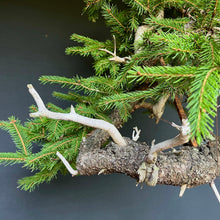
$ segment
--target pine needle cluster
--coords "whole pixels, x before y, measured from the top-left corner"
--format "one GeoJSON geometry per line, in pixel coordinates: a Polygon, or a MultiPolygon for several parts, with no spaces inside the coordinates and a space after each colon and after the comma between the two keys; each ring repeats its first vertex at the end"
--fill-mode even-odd
{"type": "MultiPolygon", "coordinates": [[[[117,41],[109,40],[102,42],[77,34],[73,34],[70,39],[79,44],[66,49],[66,54],[71,55],[91,56],[93,58],[94,76],[86,78],[78,76],[71,78],[56,76],[42,76],[39,81],[44,84],[56,84],[69,89],[68,93],[53,92],[53,96],[59,99],[66,100],[77,103],[75,108],[77,113],[89,117],[102,119],[111,122],[108,116],[111,109],[118,109],[124,122],[130,117],[131,103],[140,100],[150,100],[154,102],[165,94],[170,94],[172,99],[175,95],[184,95],[187,99],[188,118],[190,123],[192,135],[200,145],[204,138],[208,138],[213,130],[214,120],[217,113],[217,99],[220,93],[220,39],[220,9],[218,0],[193,0],[173,0],[169,1],[159,0],[124,0],[120,2],[108,0],[84,0],[85,4],[84,13],[88,14],[89,19],[94,22],[101,16],[105,19],[107,25],[117,41]],[[140,41],[134,43],[137,30],[141,26],[145,25],[146,29],[140,41]],[[123,63],[112,61],[114,49],[119,57],[128,57],[127,62],[123,63]],[[139,88],[145,84],[145,90],[139,88]],[[159,14],[164,13],[163,19],[159,14]]],[[[0,153],[0,163],[7,165],[10,164],[21,163],[27,168],[33,171],[34,175],[19,180],[19,186],[25,190],[32,190],[41,183],[51,181],[61,171],[64,175],[67,170],[55,154],[58,149],[74,168],[81,139],[91,132],[91,128],[73,122],[47,119],[41,117],[30,120],[22,125],[18,119],[12,117],[7,121],[0,121],[0,127],[10,133],[17,149],[16,153],[0,153]],[[38,153],[32,153],[34,144],[42,147],[38,153]]],[[[62,112],[69,112],[69,108],[64,110],[49,102],[48,107],[51,111],[62,112]]],[[[32,113],[38,109],[34,105],[29,108],[32,113]]]]}

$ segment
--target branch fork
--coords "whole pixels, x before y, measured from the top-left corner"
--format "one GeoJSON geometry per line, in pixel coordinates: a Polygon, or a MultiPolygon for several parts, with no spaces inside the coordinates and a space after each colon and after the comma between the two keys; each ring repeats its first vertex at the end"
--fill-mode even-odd
{"type": "Polygon", "coordinates": [[[190,130],[189,123],[187,119],[183,119],[182,122],[182,126],[179,126],[172,122],[172,124],[171,125],[176,128],[179,132],[180,134],[175,137],[159,143],[155,145],[153,141],[150,151],[146,159],[147,162],[150,163],[155,163],[156,161],[156,155],[161,151],[174,147],[181,145],[188,142],[189,140],[190,134],[190,130]]]}
{"type": "Polygon", "coordinates": [[[132,138],[133,141],[137,141],[140,137],[140,135],[141,129],[138,129],[137,125],[136,127],[133,127],[132,138]]]}
{"type": "Polygon", "coordinates": [[[80,115],[76,113],[74,107],[71,105],[70,113],[63,113],[53,112],[47,109],[44,103],[41,98],[37,92],[31,84],[26,85],[28,86],[29,92],[32,96],[34,99],[38,107],[38,111],[30,114],[30,117],[46,117],[52,119],[60,120],[64,120],[76,122],[87,126],[101,129],[109,133],[115,143],[121,146],[125,146],[128,144],[125,140],[121,135],[117,128],[112,124],[103,120],[98,119],[94,119],[80,115]]]}
{"type": "Polygon", "coordinates": [[[132,58],[128,57],[122,57],[122,58],[118,56],[117,57],[116,50],[116,39],[114,35],[113,34],[114,46],[114,51],[113,53],[110,51],[109,50],[100,48],[100,49],[98,50],[103,51],[113,56],[112,58],[109,58],[109,60],[114,62],[119,63],[125,64],[132,58]]]}
{"type": "MultiPolygon", "coordinates": [[[[174,127],[181,133],[174,138],[155,144],[155,140],[152,141],[151,147],[149,152],[143,163],[140,166],[138,170],[139,180],[139,182],[143,183],[144,182],[148,185],[152,186],[156,186],[158,179],[158,175],[159,169],[156,165],[157,158],[157,154],[161,151],[177,146],[181,145],[188,142],[190,135],[189,137],[190,131],[189,123],[186,119],[182,119],[182,126],[179,126],[174,123],[170,124],[174,127]]],[[[184,192],[184,186],[181,191],[180,196],[182,196],[184,192]]]]}
{"type": "Polygon", "coordinates": [[[165,109],[165,105],[170,95],[171,94],[166,94],[164,95],[159,99],[157,103],[154,104],[146,102],[143,102],[139,104],[135,105],[135,109],[142,108],[148,109],[148,110],[153,113],[148,117],[153,118],[155,118],[156,122],[156,124],[158,124],[163,114],[165,109]]]}

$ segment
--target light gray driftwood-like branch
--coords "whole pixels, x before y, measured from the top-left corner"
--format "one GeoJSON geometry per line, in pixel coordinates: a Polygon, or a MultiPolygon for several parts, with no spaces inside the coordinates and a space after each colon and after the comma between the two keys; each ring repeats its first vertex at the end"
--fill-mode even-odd
{"type": "Polygon", "coordinates": [[[132,138],[133,141],[137,141],[140,137],[140,135],[141,129],[138,129],[137,125],[136,127],[133,127],[132,138]]]}
{"type": "Polygon", "coordinates": [[[189,141],[190,134],[190,130],[189,123],[186,119],[183,119],[182,122],[182,126],[179,126],[174,123],[172,123],[172,126],[176,128],[178,130],[180,134],[175,137],[159,143],[155,145],[153,140],[152,145],[150,151],[147,158],[146,158],[148,163],[155,163],[155,161],[157,157],[157,153],[164,150],[174,147],[179,146],[189,141]]]}
{"type": "MultiPolygon", "coordinates": [[[[181,145],[187,142],[188,142],[189,138],[190,129],[188,121],[184,118],[182,121],[182,126],[178,126],[174,123],[172,123],[172,126],[178,129],[180,133],[180,134],[175,137],[159,143],[155,145],[155,140],[152,141],[151,148],[143,163],[140,166],[138,170],[139,178],[139,182],[141,183],[145,182],[147,185],[152,186],[156,186],[157,182],[158,182],[159,170],[158,166],[156,165],[158,153],[164,150],[177,146],[181,145]]],[[[182,196],[184,192],[183,186],[181,191],[180,196],[182,196]]]]}
{"type": "Polygon", "coordinates": [[[71,175],[74,176],[78,175],[78,171],[73,169],[69,163],[60,152],[57,151],[56,155],[60,158],[63,163],[71,175]]]}
{"type": "Polygon", "coordinates": [[[27,86],[29,90],[30,93],[34,99],[38,107],[38,111],[30,114],[30,117],[45,117],[58,120],[62,120],[73,121],[87,126],[101,129],[107,131],[112,138],[115,143],[121,146],[126,146],[127,144],[125,140],[121,135],[117,128],[112,124],[103,120],[97,119],[93,119],[88,117],[82,116],[76,113],[73,106],[71,104],[71,108],[70,113],[63,113],[53,112],[47,109],[44,103],[41,98],[37,92],[31,84],[28,84],[27,86]]]}
{"type": "Polygon", "coordinates": [[[216,187],[215,183],[214,182],[213,180],[210,184],[210,186],[212,189],[219,203],[220,203],[220,195],[217,188],[216,187]]]}
{"type": "MultiPolygon", "coordinates": [[[[143,44],[143,39],[145,32],[149,32],[155,29],[156,28],[149,25],[142,25],[138,27],[135,34],[134,44],[135,54],[140,53],[143,49],[141,45],[143,44]]],[[[164,17],[164,11],[165,10],[161,9],[156,16],[159,19],[163,19],[164,17]]]]}
{"type": "Polygon", "coordinates": [[[109,60],[114,62],[119,63],[126,64],[130,59],[130,57],[121,57],[117,56],[116,51],[116,39],[114,35],[113,34],[114,46],[114,51],[113,53],[110,51],[106,49],[101,48],[98,50],[103,51],[113,56],[112,58],[109,58],[109,60]]]}

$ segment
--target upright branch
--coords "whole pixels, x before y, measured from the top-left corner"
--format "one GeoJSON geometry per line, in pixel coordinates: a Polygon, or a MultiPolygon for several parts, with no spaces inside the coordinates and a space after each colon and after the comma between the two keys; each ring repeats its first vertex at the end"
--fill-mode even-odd
{"type": "Polygon", "coordinates": [[[38,107],[38,111],[30,114],[30,117],[46,117],[52,119],[60,120],[73,121],[87,126],[101,129],[107,131],[112,138],[115,143],[121,146],[126,146],[127,144],[125,140],[121,135],[117,128],[112,124],[103,120],[98,119],[94,119],[80,115],[76,113],[73,106],[71,104],[71,108],[70,113],[63,113],[53,112],[47,109],[38,93],[37,92],[31,84],[26,85],[29,89],[30,94],[31,94],[35,101],[38,107]]]}
{"type": "Polygon", "coordinates": [[[114,51],[113,53],[110,51],[106,49],[101,48],[98,50],[103,51],[113,56],[112,58],[109,58],[109,60],[114,62],[119,63],[125,64],[128,63],[129,59],[130,61],[130,57],[121,57],[117,56],[116,51],[116,39],[114,35],[113,34],[114,46],[114,51]]]}
{"type": "MultiPolygon", "coordinates": [[[[158,157],[158,153],[164,150],[177,146],[181,145],[187,142],[188,142],[189,138],[190,129],[189,124],[187,120],[182,120],[182,126],[179,126],[172,122],[172,126],[178,129],[180,133],[180,134],[175,137],[159,143],[155,145],[155,140],[152,141],[152,144],[150,150],[148,154],[145,158],[145,160],[140,166],[137,172],[138,172],[139,178],[139,183],[141,183],[145,182],[146,184],[150,186],[154,186],[158,183],[159,173],[159,169],[157,165],[156,164],[158,157]]],[[[184,187],[181,191],[180,196],[184,194],[184,187]]]]}
{"type": "Polygon", "coordinates": [[[180,134],[173,138],[159,143],[155,145],[154,144],[154,140],[153,142],[150,151],[148,155],[147,160],[150,163],[155,163],[155,161],[157,157],[157,153],[164,150],[177,146],[181,145],[188,142],[189,140],[189,136],[190,130],[189,123],[187,120],[183,119],[182,122],[182,126],[179,126],[174,123],[172,123],[172,126],[179,130],[180,134]]]}
{"type": "MultiPolygon", "coordinates": [[[[186,121],[187,117],[184,110],[180,100],[178,96],[179,95],[175,95],[174,103],[176,107],[179,117],[181,120],[181,122],[184,118],[186,121]]],[[[192,138],[190,141],[191,145],[195,147],[199,146],[198,145],[195,138],[192,138]]]]}

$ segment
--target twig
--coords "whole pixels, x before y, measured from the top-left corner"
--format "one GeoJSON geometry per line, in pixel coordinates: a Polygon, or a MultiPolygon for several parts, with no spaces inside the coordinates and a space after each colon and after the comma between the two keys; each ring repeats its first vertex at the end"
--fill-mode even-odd
{"type": "Polygon", "coordinates": [[[100,48],[99,50],[103,51],[113,56],[112,58],[109,58],[109,60],[115,62],[124,64],[128,62],[129,59],[130,61],[130,57],[124,57],[122,58],[116,55],[116,39],[114,35],[113,34],[114,46],[114,51],[113,53],[110,51],[109,50],[100,48]]]}
{"type": "Polygon", "coordinates": [[[57,151],[56,155],[60,158],[63,163],[72,176],[75,176],[79,174],[79,172],[78,171],[73,169],[66,159],[64,158],[62,154],[57,151]]]}
{"type": "Polygon", "coordinates": [[[138,129],[137,126],[135,127],[133,127],[132,138],[133,141],[137,141],[139,139],[140,135],[141,129],[138,129]]]}
{"type": "Polygon", "coordinates": [[[106,172],[107,170],[104,168],[100,170],[98,174],[99,175],[100,175],[106,172]]]}
{"type": "Polygon", "coordinates": [[[53,112],[47,109],[38,93],[37,92],[31,84],[26,85],[29,89],[30,94],[32,95],[38,107],[38,111],[30,114],[30,117],[45,117],[58,120],[63,120],[72,121],[91,127],[98,128],[104,130],[109,133],[115,143],[121,146],[125,146],[128,144],[125,140],[121,135],[117,128],[112,124],[103,120],[97,119],[93,119],[88,117],[82,116],[76,113],[73,106],[71,104],[71,108],[70,113],[63,113],[53,112]]]}
{"type": "Polygon", "coordinates": [[[177,146],[181,145],[188,142],[190,130],[189,123],[187,120],[183,119],[182,122],[182,126],[179,126],[174,123],[172,123],[172,126],[179,130],[180,134],[173,138],[159,143],[155,145],[153,143],[152,145],[149,153],[146,159],[148,163],[155,163],[157,153],[164,150],[177,146]]]}
{"type": "Polygon", "coordinates": [[[216,197],[219,203],[220,203],[220,195],[217,188],[216,187],[215,183],[214,182],[213,180],[210,184],[210,186],[215,194],[216,197]]]}
{"type": "Polygon", "coordinates": [[[147,109],[151,112],[153,113],[148,117],[153,118],[157,119],[156,120],[156,124],[158,124],[163,114],[165,109],[165,105],[170,95],[168,94],[166,94],[162,96],[157,103],[153,104],[151,103],[143,102],[139,104],[137,104],[134,106],[134,110],[138,109],[139,108],[143,108],[147,109]]]}
{"type": "Polygon", "coordinates": [[[163,95],[157,103],[153,105],[153,113],[156,120],[156,124],[158,124],[164,112],[165,106],[166,103],[170,95],[171,94],[166,94],[164,95],[163,95]]]}

